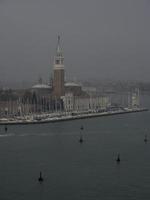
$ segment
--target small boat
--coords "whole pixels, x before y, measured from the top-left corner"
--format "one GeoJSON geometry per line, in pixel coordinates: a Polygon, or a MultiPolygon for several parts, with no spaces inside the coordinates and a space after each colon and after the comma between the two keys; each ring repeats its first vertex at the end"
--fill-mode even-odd
{"type": "Polygon", "coordinates": [[[81,143],[83,143],[83,137],[81,135],[79,141],[81,143]]]}

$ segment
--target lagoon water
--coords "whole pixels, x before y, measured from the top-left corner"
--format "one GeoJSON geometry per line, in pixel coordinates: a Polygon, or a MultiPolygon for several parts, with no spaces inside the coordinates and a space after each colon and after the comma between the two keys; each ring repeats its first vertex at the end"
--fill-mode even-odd
{"type": "MultiPolygon", "coordinates": [[[[4,133],[4,126],[0,126],[0,200],[90,200],[142,200],[150,200],[150,112],[142,112],[129,114],[95,118],[81,120],[35,125],[20,125],[8,126],[8,132],[4,133]],[[79,144],[80,128],[82,124],[84,127],[83,134],[84,142],[79,144]],[[41,170],[45,181],[41,184],[37,181],[41,170]],[[118,165],[115,160],[119,152],[121,161],[118,165]],[[148,142],[144,144],[144,137],[146,133],[148,137],[148,142]]],[[[146,106],[150,108],[150,97],[144,97],[146,106]]]]}

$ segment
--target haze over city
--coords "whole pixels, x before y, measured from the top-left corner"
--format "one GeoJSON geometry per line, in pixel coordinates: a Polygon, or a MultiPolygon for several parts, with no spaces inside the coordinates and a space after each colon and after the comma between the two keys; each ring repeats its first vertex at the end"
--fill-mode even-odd
{"type": "Polygon", "coordinates": [[[87,78],[119,80],[139,80],[148,81],[150,71],[149,67],[150,63],[149,49],[150,51],[150,27],[149,23],[150,15],[150,0],[112,0],[92,0],[75,0],[77,1],[69,0],[41,0],[32,0],[28,1],[22,0],[0,0],[0,53],[1,57],[0,62],[0,78],[1,82],[30,81],[36,81],[40,75],[46,80],[48,80],[52,71],[56,46],[57,36],[61,35],[62,46],[64,54],[66,75],[69,78],[74,78],[86,80],[87,78]]]}
{"type": "Polygon", "coordinates": [[[56,200],[134,200],[150,200],[150,111],[150,0],[0,0],[0,200],[45,200],[49,199],[56,200]]]}

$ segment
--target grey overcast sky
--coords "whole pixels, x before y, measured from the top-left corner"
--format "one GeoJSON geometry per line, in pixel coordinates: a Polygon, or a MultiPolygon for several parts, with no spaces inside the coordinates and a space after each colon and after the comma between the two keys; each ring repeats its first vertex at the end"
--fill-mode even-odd
{"type": "Polygon", "coordinates": [[[0,81],[35,81],[40,75],[47,80],[52,70],[53,58],[55,52],[57,40],[57,35],[60,34],[65,58],[65,65],[66,73],[69,78],[85,79],[94,78],[98,79],[149,80],[150,74],[150,0],[0,0],[0,81]]]}

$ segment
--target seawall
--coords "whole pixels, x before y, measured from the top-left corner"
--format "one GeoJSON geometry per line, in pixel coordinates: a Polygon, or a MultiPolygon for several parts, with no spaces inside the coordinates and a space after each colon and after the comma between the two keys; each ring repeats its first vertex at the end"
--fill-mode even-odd
{"type": "Polygon", "coordinates": [[[127,114],[138,112],[142,112],[147,111],[149,110],[145,108],[137,108],[135,109],[126,110],[110,111],[105,112],[91,113],[82,114],[70,115],[66,115],[54,117],[48,117],[45,119],[37,120],[33,119],[29,120],[23,119],[25,120],[8,120],[10,119],[3,121],[1,119],[0,124],[1,125],[22,125],[35,124],[50,123],[67,121],[72,120],[82,119],[98,117],[110,116],[114,115],[127,114]]]}

